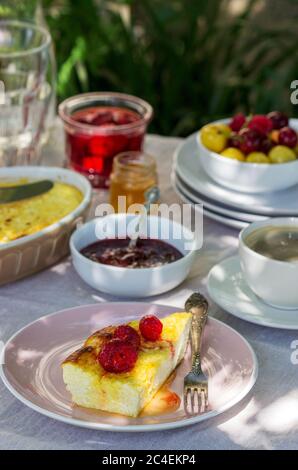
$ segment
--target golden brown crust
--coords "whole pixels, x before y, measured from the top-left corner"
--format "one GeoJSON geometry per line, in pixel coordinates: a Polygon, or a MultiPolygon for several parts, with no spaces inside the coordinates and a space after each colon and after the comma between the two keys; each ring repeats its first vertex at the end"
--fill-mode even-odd
{"type": "Polygon", "coordinates": [[[95,351],[93,347],[91,346],[84,346],[70,354],[63,362],[63,364],[70,363],[78,363],[82,360],[84,360],[84,362],[88,362],[92,359],[93,361],[95,357],[95,351]]]}
{"type": "Polygon", "coordinates": [[[95,332],[87,338],[83,346],[69,355],[63,362],[63,364],[69,363],[78,364],[90,364],[96,362],[97,355],[98,355],[103,344],[111,339],[113,336],[114,331],[116,327],[110,326],[95,332]]]}
{"type": "MultiPolygon", "coordinates": [[[[98,361],[96,359],[104,343],[112,339],[116,326],[111,325],[100,330],[98,330],[88,337],[83,346],[74,352],[64,360],[63,364],[71,362],[76,364],[80,363],[85,365],[90,364],[98,361]]],[[[146,340],[140,335],[141,341],[140,350],[145,352],[151,350],[158,350],[170,348],[173,355],[173,346],[170,341],[166,341],[162,339],[153,342],[146,340]]]]}
{"type": "Polygon", "coordinates": [[[104,343],[112,339],[113,337],[114,332],[116,328],[115,326],[109,326],[99,330],[98,330],[88,337],[84,344],[86,346],[92,346],[97,350],[99,351],[103,344],[104,343]]]}
{"type": "Polygon", "coordinates": [[[141,337],[141,343],[140,348],[142,351],[155,350],[166,349],[169,347],[169,343],[166,341],[162,339],[156,341],[152,341],[146,340],[145,339],[141,337]]]}

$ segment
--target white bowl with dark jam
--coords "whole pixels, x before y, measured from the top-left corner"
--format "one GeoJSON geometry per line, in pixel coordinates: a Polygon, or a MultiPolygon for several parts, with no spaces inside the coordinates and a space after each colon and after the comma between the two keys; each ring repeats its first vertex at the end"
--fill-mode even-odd
{"type": "Polygon", "coordinates": [[[112,214],[104,217],[92,220],[75,231],[70,240],[70,245],[74,267],[82,279],[89,285],[98,290],[115,296],[139,298],[161,294],[172,289],[181,283],[188,275],[196,255],[196,241],[192,231],[172,220],[154,216],[148,216],[135,247],[131,248],[129,245],[130,239],[129,235],[139,217],[132,214],[112,214]]]}

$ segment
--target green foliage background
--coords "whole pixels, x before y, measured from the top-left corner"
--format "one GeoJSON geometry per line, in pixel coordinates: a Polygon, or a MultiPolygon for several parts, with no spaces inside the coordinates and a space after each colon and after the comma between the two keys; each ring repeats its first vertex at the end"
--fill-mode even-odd
{"type": "MultiPolygon", "coordinates": [[[[169,135],[186,135],[208,121],[228,115],[241,109],[247,112],[266,112],[278,108],[298,117],[298,107],[290,104],[290,83],[298,77],[298,17],[297,0],[244,0],[245,5],[241,12],[233,15],[228,11],[232,0],[130,0],[116,1],[94,0],[44,0],[42,4],[45,18],[54,39],[58,66],[58,100],[80,92],[98,90],[116,90],[141,96],[152,104],[155,110],[155,118],[151,125],[151,131],[169,135]],[[278,2],[283,4],[285,12],[282,22],[265,15],[278,2]],[[262,16],[258,13],[264,8],[266,13],[262,16]]],[[[28,12],[34,2],[18,0],[18,8],[28,12]]]]}

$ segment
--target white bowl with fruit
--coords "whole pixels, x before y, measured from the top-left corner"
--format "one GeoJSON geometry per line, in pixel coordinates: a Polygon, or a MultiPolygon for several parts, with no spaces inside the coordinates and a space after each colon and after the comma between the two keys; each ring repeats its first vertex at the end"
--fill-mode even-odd
{"type": "Polygon", "coordinates": [[[247,117],[240,113],[236,115],[231,119],[225,119],[211,123],[203,127],[197,134],[197,142],[199,150],[199,158],[206,173],[216,182],[233,190],[242,192],[255,193],[270,192],[285,189],[298,183],[298,138],[297,134],[298,120],[288,120],[287,116],[283,113],[275,111],[266,115],[256,115],[247,117]]]}

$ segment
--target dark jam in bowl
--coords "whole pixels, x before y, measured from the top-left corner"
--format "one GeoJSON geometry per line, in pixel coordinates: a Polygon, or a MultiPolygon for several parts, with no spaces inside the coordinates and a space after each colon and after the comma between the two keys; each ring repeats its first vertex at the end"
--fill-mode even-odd
{"type": "Polygon", "coordinates": [[[71,119],[79,124],[89,125],[90,132],[85,128],[81,127],[75,128],[75,126],[70,130],[66,128],[66,149],[70,163],[73,169],[87,175],[94,187],[108,187],[109,177],[112,169],[113,157],[119,153],[126,151],[136,151],[141,150],[144,137],[145,129],[145,125],[134,126],[130,129],[124,129],[121,126],[131,125],[141,120],[141,116],[136,112],[125,108],[109,106],[97,106],[93,107],[88,107],[75,112],[71,115],[71,119]]]}
{"type": "Polygon", "coordinates": [[[135,248],[131,249],[129,246],[130,238],[122,239],[118,238],[116,239],[106,239],[98,241],[82,249],[81,252],[84,256],[93,261],[102,264],[119,267],[132,268],[151,268],[168,264],[182,258],[183,254],[173,246],[159,239],[139,239],[135,248]]]}

